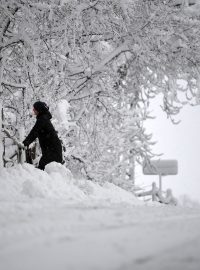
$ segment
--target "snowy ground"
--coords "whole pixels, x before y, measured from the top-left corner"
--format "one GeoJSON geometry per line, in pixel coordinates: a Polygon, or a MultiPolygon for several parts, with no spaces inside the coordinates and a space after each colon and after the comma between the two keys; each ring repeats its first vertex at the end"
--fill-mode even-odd
{"type": "Polygon", "coordinates": [[[52,165],[47,168],[48,173],[37,170],[28,165],[3,170],[0,174],[0,270],[31,270],[35,269],[62,270],[112,270],[153,269],[180,270],[200,269],[200,209],[169,206],[157,204],[146,205],[138,200],[132,195],[110,184],[101,187],[96,184],[80,180],[74,180],[68,171],[61,167],[52,165]]]}

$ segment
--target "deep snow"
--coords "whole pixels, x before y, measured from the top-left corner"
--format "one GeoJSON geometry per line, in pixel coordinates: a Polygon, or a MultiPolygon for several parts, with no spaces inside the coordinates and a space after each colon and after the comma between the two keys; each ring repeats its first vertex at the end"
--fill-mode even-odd
{"type": "Polygon", "coordinates": [[[177,207],[163,205],[156,203],[146,204],[135,198],[133,194],[127,192],[109,183],[102,186],[83,179],[74,179],[70,172],[61,165],[53,163],[48,165],[45,172],[38,170],[27,164],[17,166],[13,168],[5,169],[0,172],[0,270],[11,270],[55,269],[64,270],[104,270],[159,269],[182,269],[200,269],[200,210],[196,208],[177,207]]]}

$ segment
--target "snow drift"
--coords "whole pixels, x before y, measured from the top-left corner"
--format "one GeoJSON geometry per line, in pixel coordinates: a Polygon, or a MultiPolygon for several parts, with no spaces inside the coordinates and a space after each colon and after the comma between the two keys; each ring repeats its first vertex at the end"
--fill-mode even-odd
{"type": "Polygon", "coordinates": [[[111,183],[106,183],[102,185],[83,179],[75,179],[70,171],[62,165],[55,162],[52,162],[46,166],[45,171],[38,170],[29,164],[17,165],[15,167],[5,168],[0,172],[0,201],[17,201],[37,198],[44,199],[55,199],[64,200],[70,203],[84,202],[86,203],[90,202],[93,203],[97,202],[108,203],[122,203],[134,205],[143,204],[133,194],[126,191],[111,183]]]}

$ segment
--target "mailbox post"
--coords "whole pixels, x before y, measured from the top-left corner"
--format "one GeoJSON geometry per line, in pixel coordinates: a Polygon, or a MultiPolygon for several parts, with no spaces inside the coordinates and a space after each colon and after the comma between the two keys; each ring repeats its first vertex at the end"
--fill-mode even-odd
{"type": "Polygon", "coordinates": [[[160,160],[152,160],[149,162],[147,162],[143,163],[143,174],[146,175],[159,175],[159,189],[161,193],[162,191],[162,176],[171,175],[177,175],[178,171],[178,161],[176,160],[162,160],[158,159],[160,160]]]}
{"type": "Polygon", "coordinates": [[[159,174],[159,189],[161,193],[162,191],[162,176],[163,175],[159,174]]]}

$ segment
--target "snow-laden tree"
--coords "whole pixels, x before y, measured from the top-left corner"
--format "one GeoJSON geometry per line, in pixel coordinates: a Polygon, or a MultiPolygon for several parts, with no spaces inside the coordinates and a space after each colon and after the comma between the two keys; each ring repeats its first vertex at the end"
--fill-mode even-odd
{"type": "Polygon", "coordinates": [[[0,11],[0,40],[0,71],[1,99],[4,107],[12,106],[17,116],[17,126],[24,125],[29,128],[30,121],[27,117],[30,105],[35,99],[42,99],[49,103],[55,113],[60,100],[66,100],[70,105],[70,116],[72,125],[57,127],[61,130],[63,142],[67,148],[71,147],[66,156],[69,166],[77,165],[89,178],[110,180],[129,177],[133,159],[141,162],[143,158],[152,156],[151,149],[151,136],[147,134],[142,123],[150,116],[148,109],[150,100],[158,95],[162,95],[163,99],[162,108],[173,121],[183,105],[188,102],[194,105],[199,103],[200,94],[199,85],[200,76],[199,71],[200,22],[199,1],[155,0],[150,1],[140,0],[59,0],[55,1],[47,0],[41,1],[1,0],[0,11]],[[5,98],[9,100],[7,105],[5,98]]]}

